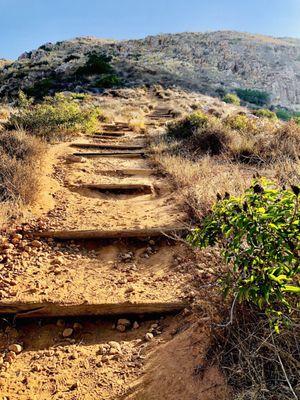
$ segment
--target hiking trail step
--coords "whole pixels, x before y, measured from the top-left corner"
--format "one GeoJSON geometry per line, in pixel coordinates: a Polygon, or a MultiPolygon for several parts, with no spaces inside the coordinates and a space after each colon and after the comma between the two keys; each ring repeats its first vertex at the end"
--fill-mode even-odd
{"type": "Polygon", "coordinates": [[[123,137],[127,134],[126,133],[117,131],[110,131],[106,132],[102,131],[104,132],[94,132],[94,135],[101,137],[123,137]]]}
{"type": "Polygon", "coordinates": [[[49,238],[53,238],[65,240],[106,239],[136,238],[134,239],[144,238],[159,237],[177,235],[181,235],[187,231],[186,226],[174,226],[172,227],[141,228],[129,229],[107,230],[99,230],[95,229],[91,230],[49,230],[38,232],[34,232],[34,237],[49,238]]]}
{"type": "Polygon", "coordinates": [[[115,143],[110,144],[92,143],[74,143],[70,145],[72,146],[70,147],[83,148],[101,149],[120,150],[140,150],[144,148],[146,147],[142,145],[133,145],[127,144],[129,145],[117,144],[113,144],[115,143]]]}
{"type": "Polygon", "coordinates": [[[102,152],[104,153],[98,152],[88,152],[90,153],[82,152],[76,152],[78,153],[73,153],[73,156],[86,157],[107,157],[126,158],[145,158],[148,156],[143,152],[116,152],[108,153],[102,152]]]}
{"type": "Polygon", "coordinates": [[[155,170],[148,168],[150,169],[144,168],[139,168],[141,169],[135,168],[137,169],[119,169],[101,170],[101,174],[118,174],[126,176],[127,175],[153,175],[157,172],[155,170]]]}
{"type": "Polygon", "coordinates": [[[4,315],[15,314],[18,319],[31,318],[40,318],[86,316],[108,316],[119,315],[142,314],[148,313],[149,314],[161,313],[180,312],[189,305],[185,301],[163,302],[136,302],[108,303],[85,303],[71,304],[42,301],[41,302],[19,301],[4,301],[0,301],[0,314],[4,315]]]}
{"type": "Polygon", "coordinates": [[[97,190],[103,192],[124,192],[122,193],[133,192],[154,193],[154,189],[152,185],[148,184],[130,184],[132,183],[126,184],[122,183],[112,184],[111,183],[105,184],[95,184],[91,183],[93,184],[82,184],[81,183],[80,188],[85,188],[93,190],[97,190]]]}

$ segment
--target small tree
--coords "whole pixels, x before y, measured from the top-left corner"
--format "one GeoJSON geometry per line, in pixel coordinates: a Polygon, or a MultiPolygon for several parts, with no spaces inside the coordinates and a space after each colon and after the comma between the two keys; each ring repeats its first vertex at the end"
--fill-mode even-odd
{"type": "Polygon", "coordinates": [[[300,288],[292,283],[298,280],[296,276],[300,270],[300,234],[299,187],[293,186],[291,190],[275,188],[273,184],[265,180],[253,181],[252,186],[240,197],[231,197],[227,194],[224,199],[217,202],[213,208],[212,212],[203,222],[202,226],[194,230],[187,240],[195,246],[204,247],[219,244],[226,262],[230,267],[228,274],[222,280],[226,294],[231,292],[237,300],[252,302],[268,316],[278,331],[281,322],[286,321],[290,310],[289,293],[300,293],[300,288]]]}

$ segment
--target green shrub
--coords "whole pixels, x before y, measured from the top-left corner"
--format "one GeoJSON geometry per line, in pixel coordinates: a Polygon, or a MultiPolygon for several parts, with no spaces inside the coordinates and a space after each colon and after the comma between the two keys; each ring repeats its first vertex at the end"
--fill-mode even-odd
{"type": "Polygon", "coordinates": [[[95,81],[95,86],[102,88],[109,88],[120,85],[120,80],[116,75],[112,74],[105,74],[95,81]]]}
{"type": "Polygon", "coordinates": [[[236,95],[232,93],[230,93],[226,94],[223,98],[223,100],[224,102],[236,105],[240,105],[240,100],[237,95],[236,95]]]}
{"type": "Polygon", "coordinates": [[[198,111],[193,113],[179,121],[177,121],[168,125],[167,132],[168,135],[177,139],[185,139],[190,137],[194,134],[196,130],[200,128],[204,128],[207,126],[209,117],[201,111],[198,111]]]}
{"type": "Polygon", "coordinates": [[[248,89],[244,89],[238,88],[240,89],[236,89],[236,93],[241,100],[258,105],[259,106],[263,106],[269,103],[270,101],[270,96],[267,92],[256,90],[248,89]]]}
{"type": "Polygon", "coordinates": [[[48,95],[51,89],[54,89],[57,84],[57,82],[53,77],[49,77],[36,82],[33,86],[24,89],[24,91],[28,96],[32,96],[38,99],[42,99],[44,96],[48,95]]]}
{"type": "Polygon", "coordinates": [[[234,130],[236,130],[242,132],[252,133],[252,134],[256,133],[257,129],[256,122],[254,118],[250,118],[250,117],[244,114],[234,114],[227,116],[224,122],[227,126],[234,130]]]}
{"type": "Polygon", "coordinates": [[[300,112],[295,112],[291,110],[289,110],[282,108],[278,108],[280,109],[276,109],[275,112],[278,118],[285,121],[289,121],[289,120],[293,119],[297,120],[298,117],[300,117],[300,112]]]}
{"type": "Polygon", "coordinates": [[[295,124],[300,125],[300,116],[296,116],[298,117],[294,117],[293,120],[297,123],[295,124]]]}
{"type": "Polygon", "coordinates": [[[83,107],[71,98],[73,97],[57,93],[54,97],[45,97],[43,102],[38,104],[34,105],[22,94],[20,96],[20,107],[19,111],[11,116],[6,125],[9,129],[21,128],[31,133],[45,138],[49,140],[68,134],[81,132],[86,133],[94,131],[97,127],[100,118],[104,118],[101,110],[97,107],[83,107]]]}
{"type": "Polygon", "coordinates": [[[202,226],[194,230],[187,240],[195,246],[200,247],[213,246],[217,244],[222,248],[222,253],[230,268],[228,274],[222,279],[226,295],[229,291],[241,302],[245,301],[255,304],[259,309],[264,311],[278,331],[279,324],[287,318],[290,311],[289,295],[300,292],[300,288],[292,283],[297,282],[297,275],[300,270],[300,261],[299,257],[300,243],[299,231],[300,221],[299,200],[300,188],[293,185],[292,190],[274,188],[273,184],[263,179],[253,182],[252,186],[239,198],[231,197],[227,194],[223,200],[217,202],[213,208],[212,212],[203,222],[202,226]]]}
{"type": "Polygon", "coordinates": [[[261,109],[253,111],[253,114],[259,117],[271,119],[270,120],[276,121],[277,120],[277,116],[276,113],[273,112],[268,109],[261,109]]]}
{"type": "Polygon", "coordinates": [[[78,68],[76,72],[76,75],[82,76],[83,75],[104,74],[109,74],[113,72],[113,69],[110,64],[111,58],[105,54],[98,54],[95,52],[91,52],[93,53],[88,54],[88,58],[84,66],[78,68]]]}

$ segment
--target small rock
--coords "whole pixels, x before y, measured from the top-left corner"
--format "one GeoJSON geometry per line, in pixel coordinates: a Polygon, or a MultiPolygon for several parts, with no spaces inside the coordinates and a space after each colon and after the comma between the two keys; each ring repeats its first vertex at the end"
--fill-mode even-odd
{"type": "Polygon", "coordinates": [[[123,326],[128,327],[132,324],[131,323],[128,319],[122,318],[120,319],[118,319],[117,324],[118,325],[125,325],[123,326]]]}
{"type": "Polygon", "coordinates": [[[154,335],[152,333],[148,332],[145,334],[145,340],[148,341],[152,341],[154,337],[154,335]]]}
{"type": "Polygon", "coordinates": [[[76,390],[77,389],[79,385],[78,386],[78,382],[77,382],[73,384],[69,387],[70,392],[71,391],[76,390]]]}
{"type": "Polygon", "coordinates": [[[11,351],[7,353],[6,357],[6,361],[10,363],[11,363],[15,360],[16,356],[16,353],[12,351],[11,351]]]}
{"type": "Polygon", "coordinates": [[[115,349],[119,352],[121,352],[121,346],[119,342],[114,341],[110,341],[109,343],[108,341],[108,345],[112,348],[115,349]]]}
{"type": "Polygon", "coordinates": [[[86,160],[82,157],[73,155],[71,155],[66,158],[66,163],[84,163],[85,161],[86,160]]]}
{"type": "Polygon", "coordinates": [[[10,351],[16,353],[14,354],[18,354],[21,353],[23,349],[21,345],[17,344],[13,344],[8,347],[8,348],[10,351]]]}
{"type": "Polygon", "coordinates": [[[134,328],[132,329],[138,329],[140,326],[136,320],[135,322],[134,322],[132,327],[134,328]]]}
{"type": "Polygon", "coordinates": [[[31,247],[40,248],[42,246],[42,242],[41,242],[37,240],[33,240],[30,244],[31,247]]]}
{"type": "Polygon", "coordinates": [[[131,293],[134,292],[134,288],[135,287],[131,286],[127,288],[126,287],[125,294],[127,293],[131,293]]]}
{"type": "Polygon", "coordinates": [[[109,354],[112,355],[119,354],[119,351],[117,349],[113,348],[112,347],[109,351],[109,354]]]}
{"type": "Polygon", "coordinates": [[[125,332],[126,328],[124,325],[117,325],[116,328],[119,332],[125,332]]]}
{"type": "Polygon", "coordinates": [[[70,337],[73,333],[73,329],[71,328],[68,328],[64,329],[64,330],[62,334],[63,337],[66,338],[70,337]]]}

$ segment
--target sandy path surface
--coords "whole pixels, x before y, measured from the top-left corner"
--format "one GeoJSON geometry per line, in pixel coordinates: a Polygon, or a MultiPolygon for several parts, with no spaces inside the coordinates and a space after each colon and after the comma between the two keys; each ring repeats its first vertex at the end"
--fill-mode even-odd
{"type": "MultiPolygon", "coordinates": [[[[167,179],[157,174],[147,158],[130,159],[120,158],[71,158],[74,151],[69,142],[52,146],[49,155],[49,165],[44,185],[44,203],[39,206],[44,215],[32,224],[26,225],[16,231],[4,233],[0,239],[1,250],[0,271],[2,279],[0,290],[1,307],[14,313],[26,310],[26,304],[55,304],[61,307],[61,313],[55,307],[55,318],[45,319],[34,318],[26,320],[9,316],[0,321],[0,398],[8,400],[58,399],[69,400],[123,399],[150,400],[172,399],[194,400],[203,389],[202,400],[225,399],[222,377],[212,367],[201,377],[193,375],[194,368],[205,360],[205,350],[208,343],[205,327],[191,318],[185,308],[181,316],[145,315],[145,311],[155,311],[157,304],[179,303],[182,309],[189,302],[193,288],[197,287],[195,259],[186,245],[166,238],[118,240],[62,241],[35,238],[31,230],[104,230],[160,227],[181,224],[186,218],[180,200],[167,179]],[[153,186],[153,192],[112,193],[86,189],[84,185],[102,183],[145,184],[153,186]],[[139,173],[129,176],[113,172],[121,169],[152,169],[155,174],[139,173]],[[88,316],[82,310],[97,304],[99,314],[114,314],[113,316],[88,316]],[[74,306],[71,317],[67,317],[66,309],[70,305],[74,306]],[[202,340],[194,340],[194,335],[200,328],[202,340]],[[116,307],[112,313],[103,312],[112,305],[116,307]],[[134,312],[127,312],[129,305],[134,308],[134,312]],[[125,318],[117,315],[126,313],[125,318]]],[[[116,142],[129,143],[144,142],[140,135],[126,131],[126,135],[116,142]]],[[[78,138],[76,142],[83,142],[83,138],[78,138]]],[[[96,142],[91,137],[87,142],[96,142]]]]}

